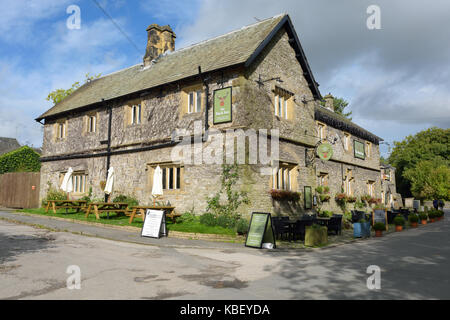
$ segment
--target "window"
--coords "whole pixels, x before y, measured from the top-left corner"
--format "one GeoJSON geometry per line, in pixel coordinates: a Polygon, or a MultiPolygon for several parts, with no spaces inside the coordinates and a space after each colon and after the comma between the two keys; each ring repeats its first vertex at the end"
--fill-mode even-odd
{"type": "Polygon", "coordinates": [[[273,189],[284,190],[292,190],[292,168],[286,166],[282,166],[277,170],[275,169],[273,173],[272,180],[273,184],[272,182],[273,189]]]}
{"type": "Polygon", "coordinates": [[[181,188],[181,169],[180,167],[172,166],[168,166],[170,167],[165,167],[161,168],[162,170],[162,178],[163,190],[176,190],[181,188]]]}
{"type": "Polygon", "coordinates": [[[374,190],[375,182],[373,181],[368,181],[367,183],[368,189],[368,193],[372,198],[374,195],[374,190]]]}
{"type": "Polygon", "coordinates": [[[293,95],[285,90],[276,87],[275,91],[274,110],[274,114],[280,118],[289,119],[291,118],[290,111],[290,102],[293,96],[293,95]]]}
{"type": "Polygon", "coordinates": [[[350,150],[351,142],[350,144],[351,138],[350,134],[346,133],[344,133],[344,148],[346,151],[350,150]]]}
{"type": "Polygon", "coordinates": [[[352,176],[352,170],[348,169],[345,177],[344,178],[344,193],[349,196],[353,195],[354,188],[353,186],[354,182],[354,178],[352,176]]]}
{"type": "Polygon", "coordinates": [[[88,119],[88,132],[96,132],[96,117],[94,114],[93,116],[89,116],[88,119]]]}
{"type": "Polygon", "coordinates": [[[318,122],[317,123],[317,136],[320,140],[324,140],[326,138],[326,134],[325,129],[326,128],[325,124],[318,122]]]}
{"type": "Polygon", "coordinates": [[[320,173],[319,177],[319,181],[318,182],[319,186],[328,186],[328,174],[326,173],[320,173]]]}
{"type": "Polygon", "coordinates": [[[56,135],[57,139],[64,139],[66,136],[66,121],[62,122],[58,122],[56,125],[56,135]]]}
{"type": "Polygon", "coordinates": [[[137,104],[139,105],[132,105],[131,110],[131,124],[140,124],[141,122],[141,104],[137,104]]]}
{"type": "Polygon", "coordinates": [[[366,142],[366,154],[368,158],[371,157],[371,153],[372,145],[370,142],[366,142]]]}
{"type": "Polygon", "coordinates": [[[78,193],[85,193],[86,191],[86,174],[82,173],[75,173],[77,174],[72,174],[72,178],[73,192],[78,193]]]}
{"type": "Polygon", "coordinates": [[[190,113],[201,112],[202,102],[202,91],[200,90],[195,90],[197,91],[192,91],[188,93],[188,112],[186,113],[190,113]]]}

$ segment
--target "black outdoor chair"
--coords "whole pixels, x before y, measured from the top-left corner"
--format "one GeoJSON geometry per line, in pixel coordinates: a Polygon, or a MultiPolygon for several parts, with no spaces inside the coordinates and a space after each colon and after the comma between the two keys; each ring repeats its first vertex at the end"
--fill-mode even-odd
{"type": "Polygon", "coordinates": [[[312,225],[312,219],[311,221],[305,220],[297,220],[293,227],[292,234],[292,238],[294,241],[299,240],[304,241],[305,239],[305,228],[310,222],[312,225]]]}
{"type": "Polygon", "coordinates": [[[283,235],[287,235],[289,239],[290,235],[289,221],[287,221],[283,219],[276,218],[272,218],[272,222],[274,227],[275,235],[276,238],[279,239],[283,240],[283,235]]]}
{"type": "Polygon", "coordinates": [[[387,211],[388,224],[393,224],[393,219],[397,216],[398,212],[392,211],[387,211]]]}
{"type": "Polygon", "coordinates": [[[352,223],[359,222],[362,218],[363,220],[363,218],[365,214],[365,212],[357,210],[352,210],[351,212],[352,216],[351,221],[352,223]]]}
{"type": "Polygon", "coordinates": [[[328,222],[328,232],[332,232],[331,231],[335,232],[336,235],[341,234],[342,224],[342,216],[332,216],[328,222]]]}

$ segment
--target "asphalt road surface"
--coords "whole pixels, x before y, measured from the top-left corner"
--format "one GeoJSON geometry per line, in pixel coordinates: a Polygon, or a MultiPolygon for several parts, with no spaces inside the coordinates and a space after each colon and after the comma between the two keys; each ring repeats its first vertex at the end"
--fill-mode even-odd
{"type": "Polygon", "coordinates": [[[447,219],[421,228],[331,248],[311,251],[301,250],[262,250],[245,248],[239,245],[210,248],[145,245],[78,235],[66,232],[55,232],[0,220],[0,299],[239,299],[450,299],[450,218],[447,211],[447,219]],[[368,289],[367,280],[372,274],[367,274],[367,268],[372,265],[379,266],[381,289],[368,289]],[[80,270],[80,289],[68,289],[67,279],[75,274],[66,272],[70,265],[80,270]]]}

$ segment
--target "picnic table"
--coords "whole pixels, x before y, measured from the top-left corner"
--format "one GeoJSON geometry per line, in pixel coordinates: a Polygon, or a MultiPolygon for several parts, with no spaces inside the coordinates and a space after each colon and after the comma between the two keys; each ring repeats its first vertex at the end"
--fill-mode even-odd
{"type": "Polygon", "coordinates": [[[87,208],[86,213],[86,218],[88,217],[92,210],[94,211],[96,218],[96,219],[100,219],[99,213],[102,213],[107,212],[109,217],[109,212],[124,213],[126,216],[128,212],[128,204],[123,202],[115,202],[110,203],[100,202],[98,203],[90,203],[87,208]]]}
{"type": "Polygon", "coordinates": [[[80,212],[80,209],[84,211],[86,209],[87,205],[87,201],[85,200],[47,200],[46,213],[47,213],[51,206],[54,213],[55,215],[56,213],[56,209],[64,208],[67,209],[74,209],[78,210],[75,212],[80,212]]]}
{"type": "Polygon", "coordinates": [[[182,215],[174,212],[175,207],[171,206],[132,206],[132,211],[130,215],[129,223],[131,224],[137,214],[144,222],[145,218],[145,213],[147,209],[156,210],[162,210],[166,213],[166,217],[170,217],[173,221],[175,224],[176,222],[176,218],[182,215]]]}

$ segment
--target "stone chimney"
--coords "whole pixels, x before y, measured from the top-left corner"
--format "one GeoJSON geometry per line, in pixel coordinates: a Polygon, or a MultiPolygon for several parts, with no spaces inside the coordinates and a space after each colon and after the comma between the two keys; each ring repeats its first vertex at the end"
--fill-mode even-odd
{"type": "Polygon", "coordinates": [[[156,59],[159,56],[169,50],[174,52],[175,48],[175,40],[176,36],[175,34],[169,25],[164,26],[160,26],[156,24],[152,24],[147,28],[148,36],[148,40],[147,44],[146,51],[143,61],[145,66],[150,65],[152,60],[156,59]]]}
{"type": "Polygon", "coordinates": [[[334,103],[334,98],[330,93],[325,96],[324,95],[325,104],[325,108],[329,109],[329,110],[334,112],[334,106],[333,101],[334,103]]]}

